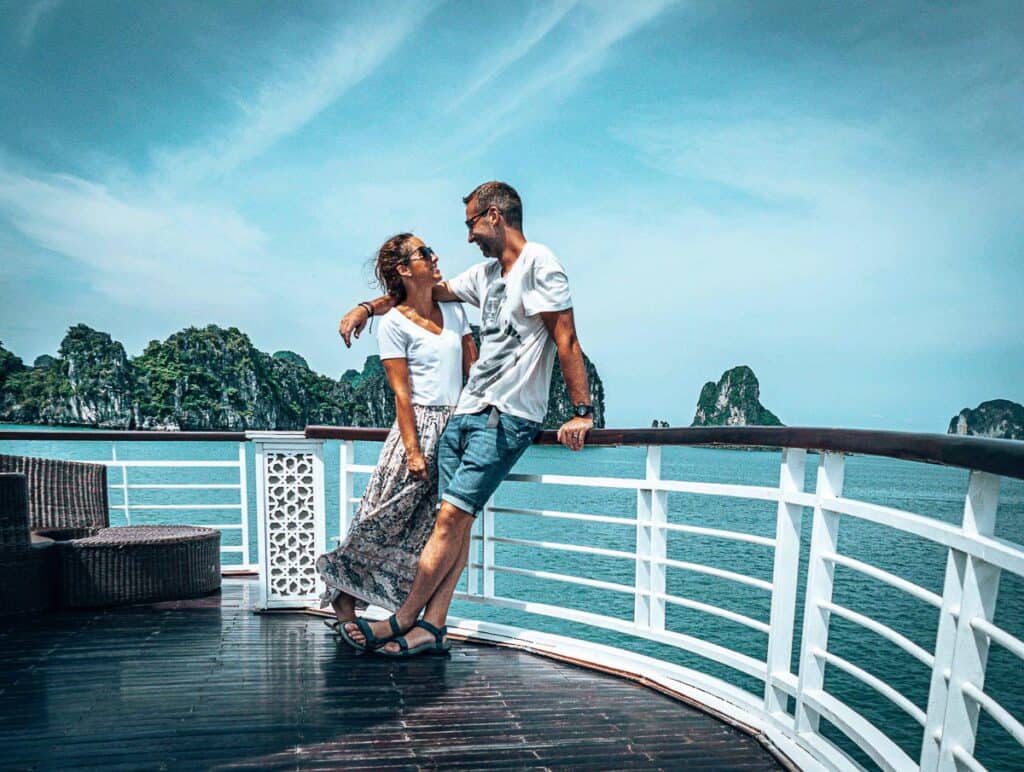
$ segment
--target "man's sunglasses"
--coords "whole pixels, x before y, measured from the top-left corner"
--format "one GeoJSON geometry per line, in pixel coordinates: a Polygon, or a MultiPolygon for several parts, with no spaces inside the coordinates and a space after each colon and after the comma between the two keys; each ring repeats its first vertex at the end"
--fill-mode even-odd
{"type": "Polygon", "coordinates": [[[417,248],[405,261],[406,264],[416,260],[437,261],[437,254],[431,247],[424,245],[417,248]]]}
{"type": "Polygon", "coordinates": [[[464,222],[468,230],[471,230],[478,219],[489,212],[493,208],[501,214],[501,210],[492,205],[483,209],[474,215],[469,219],[464,222]]]}

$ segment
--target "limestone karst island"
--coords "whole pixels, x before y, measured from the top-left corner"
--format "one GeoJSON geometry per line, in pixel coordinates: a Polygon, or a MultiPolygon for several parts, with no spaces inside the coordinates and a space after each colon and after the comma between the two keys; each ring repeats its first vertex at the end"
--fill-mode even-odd
{"type": "MultiPolygon", "coordinates": [[[[122,344],[104,333],[80,323],[69,329],[55,356],[39,356],[31,367],[0,344],[0,422],[122,429],[171,430],[296,430],[312,424],[375,427],[391,426],[395,418],[393,397],[378,356],[367,357],[362,371],[348,370],[337,380],[312,371],[301,356],[287,350],[271,355],[257,349],[246,334],[233,327],[189,327],[161,341],[151,341],[140,356],[128,357],[122,344]]],[[[559,365],[556,361],[545,428],[559,427],[572,410],[559,365]]],[[[595,366],[586,359],[597,428],[605,426],[604,388],[595,366]]]]}

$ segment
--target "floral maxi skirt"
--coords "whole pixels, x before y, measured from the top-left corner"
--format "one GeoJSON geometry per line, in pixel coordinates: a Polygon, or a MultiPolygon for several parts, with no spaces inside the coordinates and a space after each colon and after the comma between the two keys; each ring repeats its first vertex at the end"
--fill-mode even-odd
{"type": "Polygon", "coordinates": [[[419,557],[434,527],[438,492],[437,447],[441,435],[455,407],[413,405],[418,440],[427,463],[428,481],[417,480],[408,474],[406,453],[397,422],[391,428],[347,536],[337,548],[320,556],[315,566],[328,588],[321,598],[321,607],[326,607],[342,592],[355,596],[359,605],[372,604],[394,611],[403,603],[408,594],[417,570],[419,557]]]}

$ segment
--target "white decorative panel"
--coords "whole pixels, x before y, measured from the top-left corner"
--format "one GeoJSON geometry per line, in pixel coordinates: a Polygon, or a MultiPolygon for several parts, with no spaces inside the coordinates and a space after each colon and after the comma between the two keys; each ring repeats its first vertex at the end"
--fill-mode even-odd
{"type": "Polygon", "coordinates": [[[315,554],[314,454],[267,453],[266,469],[268,580],[271,593],[278,596],[303,596],[315,594],[316,585],[315,554]]]}
{"type": "Polygon", "coordinates": [[[315,600],[319,592],[316,559],[324,550],[324,533],[322,443],[317,440],[303,443],[260,443],[257,448],[257,459],[262,462],[262,478],[260,488],[260,568],[264,607],[303,606],[315,600]]]}

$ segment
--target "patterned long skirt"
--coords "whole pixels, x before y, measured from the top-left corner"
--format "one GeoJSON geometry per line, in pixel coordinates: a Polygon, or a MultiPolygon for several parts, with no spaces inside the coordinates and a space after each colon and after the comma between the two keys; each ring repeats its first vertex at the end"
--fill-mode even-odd
{"type": "Polygon", "coordinates": [[[434,527],[438,492],[438,475],[436,453],[440,437],[455,407],[413,405],[418,440],[428,466],[428,481],[412,478],[407,471],[407,457],[397,422],[391,428],[346,538],[337,548],[318,557],[316,567],[328,588],[321,598],[321,607],[326,607],[342,592],[354,596],[359,607],[374,604],[393,611],[400,607],[409,593],[417,568],[419,557],[434,527]]]}

